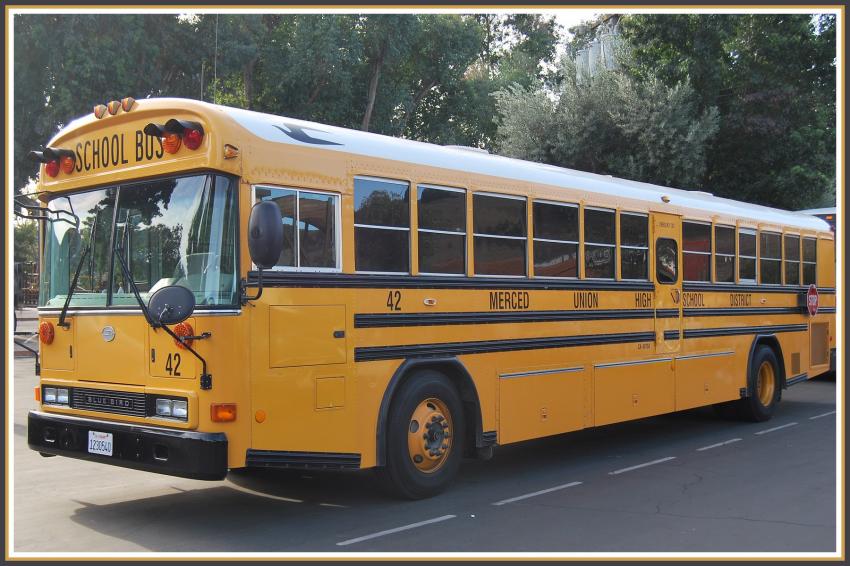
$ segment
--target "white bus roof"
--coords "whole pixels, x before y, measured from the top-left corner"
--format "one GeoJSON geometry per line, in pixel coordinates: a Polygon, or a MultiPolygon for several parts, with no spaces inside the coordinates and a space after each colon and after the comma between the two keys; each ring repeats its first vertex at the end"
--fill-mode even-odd
{"type": "Polygon", "coordinates": [[[835,214],[836,210],[836,207],[827,207],[825,208],[820,208],[800,210],[795,211],[802,214],[814,215],[819,214],[835,214]]]}

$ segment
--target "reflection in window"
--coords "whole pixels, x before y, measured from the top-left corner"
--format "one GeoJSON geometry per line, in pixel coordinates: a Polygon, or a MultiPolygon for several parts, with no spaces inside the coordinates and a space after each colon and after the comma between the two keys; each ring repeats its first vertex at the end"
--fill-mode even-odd
{"type": "Polygon", "coordinates": [[[710,267],[711,261],[711,225],[707,223],[683,222],[683,281],[711,281],[710,267]]]}
{"type": "MultiPolygon", "coordinates": [[[[194,291],[198,305],[234,304],[236,300],[236,184],[224,176],[194,176],[122,186],[119,190],[115,225],[115,237],[136,286],[144,294],[151,293],[165,285],[182,285],[194,291]]],[[[137,305],[131,287],[117,261],[113,269],[112,305],[137,305]]]]}
{"type": "Polygon", "coordinates": [[[449,274],[465,274],[466,240],[466,195],[464,190],[420,185],[417,188],[418,198],[418,253],[420,273],[449,274]]]}
{"type": "Polygon", "coordinates": [[[739,281],[755,282],[756,278],[756,234],[755,230],[745,229],[739,229],[738,240],[738,275],[739,281]]]}
{"type": "Polygon", "coordinates": [[[766,284],[781,284],[781,237],[779,233],[760,232],[760,271],[761,283],[766,284]]]}
{"type": "Polygon", "coordinates": [[[364,272],[409,273],[409,233],[410,229],[409,194],[409,186],[407,182],[361,177],[354,178],[355,261],[355,270],[364,272]]]}
{"type": "Polygon", "coordinates": [[[615,216],[613,210],[584,208],[584,276],[588,278],[613,279],[615,275],[614,253],[615,249],[615,216]]]}
{"type": "Polygon", "coordinates": [[[672,284],[676,282],[678,278],[678,268],[677,264],[678,258],[678,246],[675,240],[667,238],[660,238],[656,240],[656,279],[658,283],[667,284],[672,284]]]}
{"type": "Polygon", "coordinates": [[[803,238],[802,243],[802,259],[803,279],[802,283],[805,285],[816,284],[816,251],[816,238],[803,238]]]}
{"type": "Polygon", "coordinates": [[[735,227],[721,226],[717,225],[715,228],[715,282],[734,283],[735,279],[735,227]]]}
{"type": "Polygon", "coordinates": [[[572,204],[534,201],[533,205],[534,257],[534,276],[549,277],[570,277],[574,278],[578,276],[578,256],[579,212],[578,205],[572,204]]]}
{"type": "Polygon", "coordinates": [[[80,276],[71,302],[72,306],[106,306],[110,255],[110,242],[116,190],[107,189],[75,194],[65,197],[54,198],[47,205],[51,210],[68,212],[59,216],[64,220],[45,223],[44,240],[44,267],[41,271],[40,293],[40,306],[63,306],[76,270],[80,266],[80,276]],[[89,253],[81,263],[83,252],[89,245],[89,253]],[[78,226],[71,211],[80,219],[78,226]]]}
{"type": "Polygon", "coordinates": [[[620,217],[620,230],[621,278],[627,280],[648,280],[648,215],[628,212],[621,212],[620,217]]]}
{"type": "Polygon", "coordinates": [[[299,268],[313,270],[335,269],[339,267],[336,241],[337,235],[337,218],[338,196],[295,189],[267,187],[255,187],[255,194],[257,201],[268,201],[276,203],[280,209],[284,232],[283,247],[276,266],[287,268],[299,268]]]}
{"type": "Polygon", "coordinates": [[[522,276],[526,274],[526,199],[479,194],[473,194],[474,249],[474,266],[476,275],[505,275],[522,276]]]}
{"type": "Polygon", "coordinates": [[[800,285],[800,237],[797,235],[785,235],[783,239],[784,247],[784,281],[786,285],[800,285]]]}

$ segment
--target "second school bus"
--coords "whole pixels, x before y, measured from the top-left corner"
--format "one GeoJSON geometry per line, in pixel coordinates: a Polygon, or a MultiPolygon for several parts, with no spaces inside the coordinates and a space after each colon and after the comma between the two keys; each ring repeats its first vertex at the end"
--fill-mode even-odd
{"type": "Polygon", "coordinates": [[[42,222],[39,410],[29,413],[28,442],[33,450],[155,472],[215,480],[234,468],[379,469],[402,496],[425,497],[444,489],[465,457],[488,457],[495,446],[711,404],[757,422],[771,417],[785,388],[832,369],[836,358],[834,234],[817,218],[711,196],[500,157],[468,149],[437,146],[187,100],[112,101],[66,127],[34,156],[41,164],[37,206],[28,210],[42,222]]]}

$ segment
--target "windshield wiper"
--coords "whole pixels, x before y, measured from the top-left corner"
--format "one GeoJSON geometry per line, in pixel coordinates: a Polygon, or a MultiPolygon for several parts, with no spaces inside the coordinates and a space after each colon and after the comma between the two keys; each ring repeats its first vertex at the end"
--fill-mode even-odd
{"type": "Polygon", "coordinates": [[[67,328],[71,325],[65,321],[65,320],[72,296],[76,289],[81,270],[85,261],[85,259],[90,250],[90,244],[87,244],[81,256],[76,268],[74,277],[68,291],[66,299],[60,314],[59,320],[57,324],[58,326],[67,328]]]}
{"type": "Polygon", "coordinates": [[[127,281],[129,287],[136,299],[148,324],[153,328],[159,327],[160,325],[154,322],[151,317],[148,309],[142,298],[123,256],[123,248],[119,248],[118,240],[116,239],[112,252],[117,258],[120,264],[124,276],[127,281]]]}

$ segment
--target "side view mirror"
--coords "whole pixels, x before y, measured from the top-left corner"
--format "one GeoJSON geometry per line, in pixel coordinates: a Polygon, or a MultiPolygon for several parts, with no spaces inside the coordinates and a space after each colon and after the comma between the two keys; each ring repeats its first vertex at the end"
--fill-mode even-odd
{"type": "Polygon", "coordinates": [[[277,262],[283,248],[283,226],[281,220],[280,208],[274,203],[269,201],[263,201],[254,205],[251,211],[248,224],[248,243],[249,251],[252,261],[260,270],[272,268],[277,262]]]}
{"type": "Polygon", "coordinates": [[[196,304],[194,293],[184,286],[172,285],[161,288],[153,293],[149,300],[148,309],[153,322],[160,325],[174,325],[184,321],[192,314],[196,304]]]}

